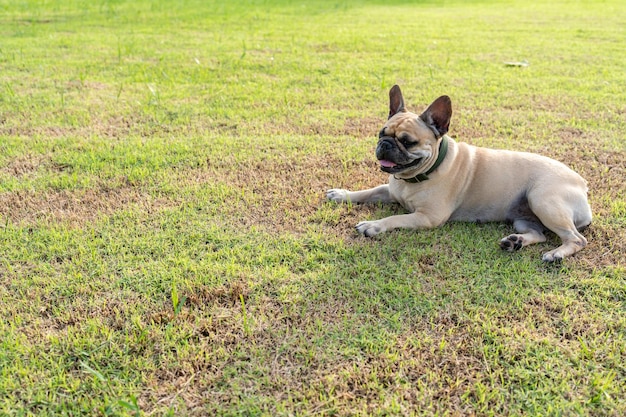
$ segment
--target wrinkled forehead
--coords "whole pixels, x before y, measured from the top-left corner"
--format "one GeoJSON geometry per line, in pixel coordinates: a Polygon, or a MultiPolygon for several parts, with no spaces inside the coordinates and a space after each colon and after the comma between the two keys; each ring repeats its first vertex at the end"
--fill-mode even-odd
{"type": "Polygon", "coordinates": [[[408,133],[415,137],[424,138],[434,138],[435,136],[431,129],[426,124],[418,115],[409,112],[396,114],[388,120],[384,128],[384,135],[393,136],[397,136],[403,133],[408,133]]]}

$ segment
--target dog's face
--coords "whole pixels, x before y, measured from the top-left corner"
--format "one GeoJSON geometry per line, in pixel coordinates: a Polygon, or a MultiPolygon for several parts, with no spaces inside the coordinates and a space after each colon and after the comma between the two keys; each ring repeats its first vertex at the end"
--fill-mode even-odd
{"type": "Polygon", "coordinates": [[[388,121],[379,133],[379,139],[376,150],[376,155],[383,171],[393,174],[411,173],[418,172],[437,157],[439,140],[448,130],[452,111],[450,97],[442,96],[437,99],[420,115],[410,112],[406,110],[400,88],[396,84],[390,91],[390,109],[388,121]]]}

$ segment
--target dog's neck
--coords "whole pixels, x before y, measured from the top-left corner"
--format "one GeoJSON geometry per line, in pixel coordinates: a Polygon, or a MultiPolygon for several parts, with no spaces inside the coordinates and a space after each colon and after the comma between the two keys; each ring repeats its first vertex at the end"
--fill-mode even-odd
{"type": "Polygon", "coordinates": [[[422,173],[410,178],[397,178],[405,181],[409,183],[416,183],[425,181],[429,179],[428,175],[435,171],[441,164],[445,158],[448,148],[448,138],[444,135],[440,143],[439,147],[438,156],[435,162],[426,172],[422,173]]]}

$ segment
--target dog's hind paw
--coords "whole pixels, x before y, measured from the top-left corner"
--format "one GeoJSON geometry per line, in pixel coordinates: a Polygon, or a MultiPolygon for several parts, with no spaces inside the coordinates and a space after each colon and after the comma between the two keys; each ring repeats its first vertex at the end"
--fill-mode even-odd
{"type": "Polygon", "coordinates": [[[501,249],[511,252],[519,250],[523,247],[523,237],[520,235],[513,234],[501,239],[500,244],[501,249]]]}
{"type": "Polygon", "coordinates": [[[542,260],[545,262],[552,263],[558,263],[562,261],[564,256],[562,254],[558,249],[544,253],[542,256],[542,260]]]}

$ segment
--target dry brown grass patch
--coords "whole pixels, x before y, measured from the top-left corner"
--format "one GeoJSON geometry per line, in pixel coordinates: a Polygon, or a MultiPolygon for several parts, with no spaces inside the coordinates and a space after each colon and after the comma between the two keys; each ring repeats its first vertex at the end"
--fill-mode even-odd
{"type": "Polygon", "coordinates": [[[151,137],[166,134],[170,134],[175,131],[186,131],[188,126],[177,126],[162,122],[153,116],[136,112],[123,115],[118,114],[112,115],[93,115],[89,123],[72,125],[59,124],[53,125],[34,125],[26,123],[11,125],[4,125],[0,122],[0,136],[33,137],[40,137],[50,139],[70,138],[79,137],[87,138],[92,136],[108,138],[124,138],[129,136],[138,135],[144,137],[151,137]]]}
{"type": "MultiPolygon", "coordinates": [[[[259,161],[251,160],[239,163],[228,157],[210,165],[209,169],[199,169],[192,173],[186,173],[179,179],[183,183],[223,183],[234,189],[242,190],[242,200],[229,202],[225,208],[230,217],[238,217],[237,223],[244,227],[258,226],[270,232],[289,232],[300,233],[306,231],[310,222],[315,222],[316,214],[325,203],[325,194],[327,189],[342,186],[375,186],[387,177],[380,174],[374,162],[367,160],[345,162],[334,156],[307,155],[303,160],[281,160],[259,161]]],[[[341,227],[348,225],[351,230],[357,217],[366,215],[367,208],[350,211],[347,207],[340,207],[344,214],[336,224],[341,227]]]]}
{"type": "Polygon", "coordinates": [[[167,198],[154,196],[137,188],[130,186],[124,186],[117,188],[110,188],[103,185],[97,188],[38,192],[23,190],[0,194],[0,216],[16,224],[25,225],[32,225],[40,222],[65,223],[75,227],[80,227],[103,216],[111,215],[117,211],[137,207],[148,213],[153,213],[161,208],[175,204],[167,198]]]}
{"type": "Polygon", "coordinates": [[[42,155],[26,154],[13,159],[5,166],[1,170],[12,176],[19,178],[23,177],[39,169],[50,162],[49,158],[42,155]]]}

